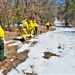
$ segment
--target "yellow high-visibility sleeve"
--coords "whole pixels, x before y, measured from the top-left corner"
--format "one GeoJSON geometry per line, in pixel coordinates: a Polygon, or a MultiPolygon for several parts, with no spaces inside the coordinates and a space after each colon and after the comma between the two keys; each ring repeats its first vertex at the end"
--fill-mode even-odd
{"type": "Polygon", "coordinates": [[[3,38],[4,38],[4,31],[2,27],[0,25],[0,37],[3,38]]]}

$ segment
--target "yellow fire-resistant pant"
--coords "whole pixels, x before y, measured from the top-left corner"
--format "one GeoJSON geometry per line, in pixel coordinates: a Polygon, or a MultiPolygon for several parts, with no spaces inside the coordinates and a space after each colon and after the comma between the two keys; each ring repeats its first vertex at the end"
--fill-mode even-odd
{"type": "Polygon", "coordinates": [[[30,29],[30,36],[32,37],[34,33],[34,28],[32,29],[30,29]]]}
{"type": "Polygon", "coordinates": [[[24,28],[20,29],[20,30],[22,38],[24,38],[25,39],[27,35],[27,31],[26,28],[24,28]]]}

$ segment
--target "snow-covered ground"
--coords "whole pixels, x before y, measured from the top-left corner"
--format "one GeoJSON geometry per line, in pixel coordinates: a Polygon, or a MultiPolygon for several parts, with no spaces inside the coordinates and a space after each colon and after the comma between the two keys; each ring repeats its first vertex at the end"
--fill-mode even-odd
{"type": "MultiPolygon", "coordinates": [[[[54,31],[50,31],[46,33],[44,33],[40,35],[33,39],[31,39],[29,44],[25,44],[17,50],[17,52],[21,52],[27,49],[28,50],[29,50],[28,56],[30,57],[26,59],[25,62],[22,63],[17,66],[16,69],[12,69],[7,75],[26,75],[23,73],[33,73],[39,75],[75,75],[75,29],[73,28],[56,28],[56,30],[54,31]],[[50,57],[52,58],[47,59],[43,58],[44,54],[44,52],[51,52],[55,54],[60,55],[60,57],[54,56],[50,57]],[[38,41],[39,42],[34,45],[32,45],[33,40],[34,41],[38,41]],[[61,46],[61,48],[60,49],[57,47],[61,46]]],[[[18,44],[17,42],[16,44],[18,44]]]]}
{"type": "Polygon", "coordinates": [[[62,27],[60,26],[65,26],[65,21],[63,21],[65,20],[61,21],[56,18],[55,19],[55,20],[53,24],[57,27],[57,26],[62,27]]]}

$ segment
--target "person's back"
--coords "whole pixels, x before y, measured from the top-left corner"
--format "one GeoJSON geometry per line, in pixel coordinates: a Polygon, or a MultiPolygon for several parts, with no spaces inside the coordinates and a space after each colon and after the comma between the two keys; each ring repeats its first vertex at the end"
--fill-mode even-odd
{"type": "Polygon", "coordinates": [[[28,20],[28,28],[30,36],[30,38],[33,37],[35,26],[33,22],[33,19],[31,15],[28,20]]]}
{"type": "Polygon", "coordinates": [[[47,21],[46,26],[49,26],[51,24],[48,22],[47,21]]]}
{"type": "Polygon", "coordinates": [[[49,30],[50,22],[49,24],[49,20],[45,25],[46,25],[46,29],[49,30]]]}
{"type": "Polygon", "coordinates": [[[22,20],[23,24],[24,22],[24,26],[27,30],[28,28],[28,24],[26,20],[22,20]]]}
{"type": "Polygon", "coordinates": [[[30,28],[33,29],[35,28],[34,24],[32,20],[30,20],[30,28]]]}

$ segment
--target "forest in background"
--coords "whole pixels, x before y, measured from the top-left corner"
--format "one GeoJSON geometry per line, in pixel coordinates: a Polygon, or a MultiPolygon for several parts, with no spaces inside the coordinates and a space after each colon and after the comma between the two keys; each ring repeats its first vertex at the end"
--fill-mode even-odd
{"type": "Polygon", "coordinates": [[[8,27],[9,28],[11,24],[13,25],[17,23],[19,21],[20,21],[26,17],[30,17],[31,16],[35,17],[35,18],[38,22],[39,24],[43,24],[47,21],[49,20],[49,21],[53,22],[53,21],[56,16],[59,20],[61,17],[61,21],[63,19],[65,19],[66,22],[70,22],[74,23],[75,19],[75,0],[61,0],[64,2],[62,3],[56,3],[56,0],[1,0],[0,3],[0,23],[1,21],[3,28],[6,24],[8,27]]]}

